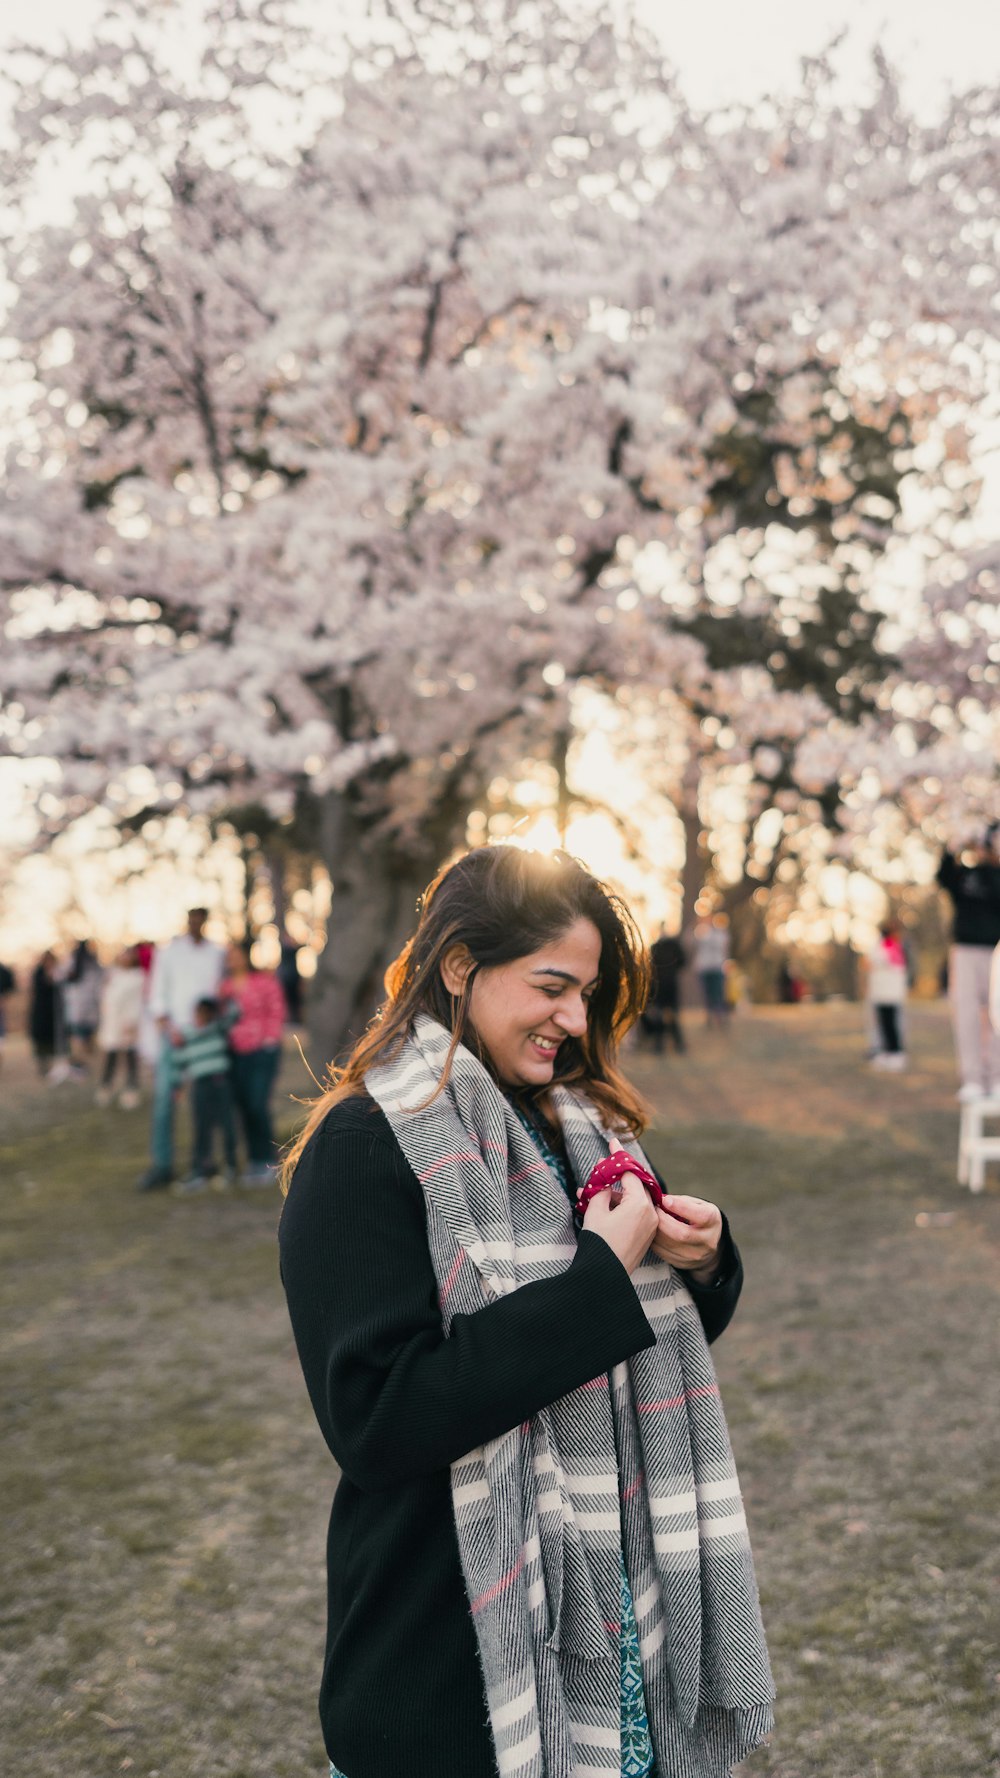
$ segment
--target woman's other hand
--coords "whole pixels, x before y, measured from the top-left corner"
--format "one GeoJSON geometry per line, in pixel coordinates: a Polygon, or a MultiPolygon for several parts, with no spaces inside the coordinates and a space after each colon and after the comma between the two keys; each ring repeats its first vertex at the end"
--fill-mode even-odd
{"type": "Polygon", "coordinates": [[[635,1175],[625,1174],[617,1190],[600,1191],[588,1204],[584,1216],[584,1229],[598,1234],[612,1249],[630,1275],[646,1256],[657,1230],[657,1214],[643,1185],[635,1175]]]}
{"type": "Polygon", "coordinates": [[[652,1246],[653,1252],[676,1269],[690,1274],[696,1283],[709,1284],[718,1270],[722,1225],[721,1214],[717,1206],[700,1198],[681,1195],[669,1195],[664,1198],[662,1207],[654,1212],[657,1226],[652,1246]]]}

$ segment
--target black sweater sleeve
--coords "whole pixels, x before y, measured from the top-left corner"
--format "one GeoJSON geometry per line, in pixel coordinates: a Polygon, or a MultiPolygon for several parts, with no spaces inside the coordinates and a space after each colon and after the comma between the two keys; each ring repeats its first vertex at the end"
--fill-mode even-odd
{"type": "Polygon", "coordinates": [[[281,1269],[293,1330],[312,1404],[329,1447],[345,1474],[363,1491],[389,1488],[443,1469],[479,1444],[506,1431],[656,1340],[626,1270],[599,1235],[582,1231],[576,1256],[565,1273],[526,1285],[470,1315],[456,1316],[445,1339],[428,1243],[422,1193],[397,1144],[357,1126],[327,1122],[309,1143],[294,1174],[280,1227],[281,1269]]]}
{"type": "Polygon", "coordinates": [[[717,1278],[707,1285],[700,1285],[688,1276],[685,1281],[690,1294],[698,1310],[707,1340],[711,1344],[723,1333],[734,1315],[742,1290],[744,1277],[742,1260],[731,1234],[727,1218],[723,1212],[723,1229],[719,1251],[719,1267],[717,1278]]]}
{"type": "Polygon", "coordinates": [[[945,850],[942,855],[937,874],[937,881],[941,888],[952,894],[960,886],[961,876],[963,868],[949,851],[945,850]]]}

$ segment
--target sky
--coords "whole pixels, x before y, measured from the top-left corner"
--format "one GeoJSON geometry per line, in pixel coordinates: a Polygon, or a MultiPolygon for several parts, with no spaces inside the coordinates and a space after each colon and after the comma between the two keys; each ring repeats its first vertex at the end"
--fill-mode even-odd
{"type": "Polygon", "coordinates": [[[854,0],[758,0],[751,6],[743,0],[716,0],[692,7],[687,0],[637,0],[640,13],[657,32],[681,74],[692,101],[699,104],[752,99],[793,82],[801,56],[815,53],[842,31],[848,31],[847,64],[856,79],[863,81],[871,45],[879,38],[907,73],[907,91],[920,109],[936,109],[949,93],[1000,74],[1000,10],[989,0],[854,0]]]}
{"type": "MultiPolygon", "coordinates": [[[[850,34],[847,65],[859,82],[863,80],[867,50],[879,37],[906,71],[909,94],[922,110],[936,108],[949,91],[1000,77],[1000,10],[994,0],[831,0],[711,0],[635,0],[639,14],[658,33],[696,105],[750,99],[793,81],[800,56],[814,53],[845,28],[850,34]]],[[[0,24],[0,49],[21,36],[52,43],[65,35],[81,40],[102,9],[100,0],[33,0],[29,10],[5,9],[0,24]]],[[[338,0],[327,16],[344,16],[346,0],[338,0]]],[[[352,0],[350,11],[361,11],[360,0],[352,0]]]]}

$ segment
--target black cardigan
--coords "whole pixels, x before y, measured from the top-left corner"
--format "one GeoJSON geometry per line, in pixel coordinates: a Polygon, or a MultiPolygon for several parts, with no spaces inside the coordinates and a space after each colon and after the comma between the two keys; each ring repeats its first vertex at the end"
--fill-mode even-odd
{"type": "Polygon", "coordinates": [[[1000,866],[993,862],[982,862],[970,867],[962,864],[947,850],[942,856],[937,877],[938,884],[950,895],[954,905],[953,943],[960,945],[994,947],[1000,942],[1000,866]]]}
{"type": "MultiPolygon", "coordinates": [[[[319,1426],[342,1473],[333,1501],[327,1543],[329,1617],[319,1710],[328,1755],[351,1778],[495,1778],[496,1767],[475,1639],[460,1563],[450,1495],[449,1464],[655,1341],[627,1272],[602,1237],[582,1231],[575,1260],[563,1274],[522,1287],[470,1316],[456,1316],[445,1340],[427,1239],[423,1192],[380,1109],[365,1097],[336,1105],[305,1149],[289,1190],[279,1229],[281,1272],[300,1361],[319,1426]]],[[[710,1341],[728,1325],[742,1287],[742,1266],[726,1229],[721,1283],[691,1290],[710,1341]]]]}

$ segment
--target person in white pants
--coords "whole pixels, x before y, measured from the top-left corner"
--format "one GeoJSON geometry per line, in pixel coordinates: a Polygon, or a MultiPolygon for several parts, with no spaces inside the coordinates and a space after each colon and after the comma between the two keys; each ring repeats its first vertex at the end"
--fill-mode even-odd
{"type": "Polygon", "coordinates": [[[994,954],[1000,941],[1000,824],[991,826],[967,863],[945,851],[938,872],[938,883],[951,897],[954,907],[954,932],[949,964],[949,987],[960,1076],[959,1100],[966,1102],[984,1095],[1000,1095],[1000,1030],[990,1016],[991,972],[994,954]]]}
{"type": "Polygon", "coordinates": [[[872,1058],[872,1067],[901,1072],[907,1065],[903,1038],[902,1015],[907,989],[907,962],[897,928],[890,922],[881,926],[879,939],[868,959],[868,999],[877,1029],[877,1048],[872,1058]]]}

